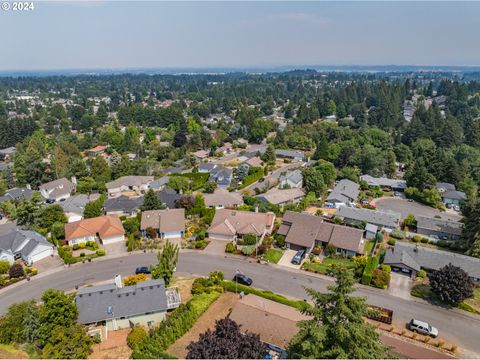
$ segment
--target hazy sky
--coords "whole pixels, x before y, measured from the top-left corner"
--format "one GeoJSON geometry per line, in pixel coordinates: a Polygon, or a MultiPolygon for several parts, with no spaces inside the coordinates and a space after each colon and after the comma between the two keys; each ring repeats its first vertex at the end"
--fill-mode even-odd
{"type": "Polygon", "coordinates": [[[109,68],[241,66],[375,64],[448,65],[480,65],[480,2],[425,2],[421,3],[403,2],[209,2],[120,2],[116,1],[84,2],[37,2],[35,10],[27,13],[0,10],[0,70],[21,70],[109,68]]]}

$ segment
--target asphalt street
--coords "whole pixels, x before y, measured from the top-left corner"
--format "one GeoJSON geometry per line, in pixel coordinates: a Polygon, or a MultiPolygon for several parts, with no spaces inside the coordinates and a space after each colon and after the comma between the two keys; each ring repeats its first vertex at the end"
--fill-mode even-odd
{"type": "MultiPolygon", "coordinates": [[[[185,252],[180,255],[177,274],[206,275],[211,271],[217,269],[224,272],[226,278],[231,278],[237,269],[249,276],[254,280],[253,286],[282,294],[291,297],[302,299],[307,299],[304,287],[310,287],[322,291],[326,291],[328,285],[333,284],[333,279],[299,271],[285,269],[272,265],[264,265],[239,257],[216,256],[198,252],[185,252]]],[[[39,275],[30,281],[0,290],[0,313],[4,313],[10,304],[32,298],[39,299],[43,291],[49,288],[55,288],[67,291],[72,290],[77,286],[81,287],[111,279],[117,274],[125,276],[134,274],[135,268],[141,265],[148,265],[157,261],[154,252],[144,254],[132,254],[122,257],[102,260],[90,263],[80,264],[49,274],[39,275]]],[[[394,310],[394,322],[402,326],[412,318],[420,319],[430,323],[439,329],[441,337],[455,343],[469,351],[473,356],[480,357],[480,317],[475,315],[447,309],[431,305],[421,300],[413,299],[409,300],[395,297],[382,290],[360,286],[355,295],[367,296],[368,303],[394,310]]]]}

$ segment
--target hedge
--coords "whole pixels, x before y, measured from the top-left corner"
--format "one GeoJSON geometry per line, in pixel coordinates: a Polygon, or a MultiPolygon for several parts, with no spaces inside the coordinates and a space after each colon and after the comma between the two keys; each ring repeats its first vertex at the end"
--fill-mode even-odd
{"type": "Polygon", "coordinates": [[[398,239],[404,239],[405,237],[405,232],[398,230],[394,230],[390,233],[390,237],[392,237],[398,239]]]}
{"type": "Polygon", "coordinates": [[[365,285],[369,285],[371,282],[373,276],[373,272],[377,267],[379,263],[379,258],[376,256],[374,256],[369,258],[366,265],[361,279],[361,283],[365,285]]]}
{"type": "Polygon", "coordinates": [[[264,172],[263,168],[257,168],[259,169],[255,172],[247,176],[242,180],[242,184],[236,188],[239,189],[239,190],[244,188],[259,180],[264,176],[264,172]]]}
{"type": "Polygon", "coordinates": [[[306,305],[304,301],[298,300],[292,300],[285,297],[281,295],[266,290],[262,290],[240,284],[236,284],[232,281],[223,281],[222,285],[225,291],[233,292],[237,291],[238,293],[242,292],[245,294],[252,294],[289,306],[293,307],[300,310],[304,309],[306,305]]]}
{"type": "Polygon", "coordinates": [[[166,349],[186,333],[188,332],[198,319],[219,296],[220,294],[216,292],[211,293],[207,293],[195,295],[185,304],[182,304],[168,316],[161,323],[158,327],[152,329],[147,337],[136,346],[132,354],[133,359],[153,359],[164,358],[166,349]]]}

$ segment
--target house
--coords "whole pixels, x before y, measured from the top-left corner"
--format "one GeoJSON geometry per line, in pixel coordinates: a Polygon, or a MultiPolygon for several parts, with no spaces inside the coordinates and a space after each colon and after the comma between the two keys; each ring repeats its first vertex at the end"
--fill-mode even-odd
{"type": "Polygon", "coordinates": [[[462,202],[466,200],[466,193],[456,190],[455,184],[439,182],[436,185],[436,187],[439,192],[443,202],[447,206],[455,205],[458,206],[462,202]]]}
{"type": "Polygon", "coordinates": [[[48,242],[45,237],[34,231],[23,230],[13,227],[0,235],[0,260],[5,260],[12,264],[14,263],[15,259],[20,258],[24,260],[29,266],[47,257],[52,256],[54,247],[52,243],[48,242]]]}
{"type": "Polygon", "coordinates": [[[331,245],[335,247],[337,254],[345,256],[355,256],[363,253],[364,245],[363,231],[358,229],[323,222],[322,218],[313,215],[294,212],[290,211],[286,211],[282,219],[282,222],[277,234],[285,236],[285,242],[287,247],[293,250],[305,250],[309,253],[316,245],[324,247],[331,245]]]}
{"type": "Polygon", "coordinates": [[[125,231],[121,222],[117,216],[103,216],[87,219],[77,221],[65,224],[65,242],[71,246],[76,244],[85,243],[88,241],[97,241],[97,238],[103,245],[124,241],[125,231]]]}
{"type": "Polygon", "coordinates": [[[360,175],[360,181],[365,181],[368,185],[370,187],[388,188],[389,189],[400,192],[404,191],[407,186],[406,181],[404,180],[385,178],[387,177],[375,177],[368,175],[360,175]]]}
{"type": "Polygon", "coordinates": [[[245,164],[250,167],[262,167],[262,161],[258,156],[254,156],[245,161],[244,164],[245,164]]]}
{"type": "Polygon", "coordinates": [[[103,208],[106,215],[111,215],[131,217],[136,216],[140,211],[140,206],[143,204],[144,198],[143,196],[134,198],[123,195],[119,197],[106,199],[103,205],[103,208]]]}
{"type": "Polygon", "coordinates": [[[403,242],[397,242],[394,247],[389,249],[385,254],[384,263],[391,266],[393,270],[400,270],[410,274],[414,279],[418,271],[422,268],[426,270],[438,270],[446,265],[451,264],[461,268],[476,282],[480,282],[480,259],[447,251],[417,245],[403,242]]]}
{"type": "Polygon", "coordinates": [[[367,223],[365,227],[365,238],[369,240],[373,239],[375,238],[378,231],[378,226],[368,223],[367,223]]]}
{"type": "Polygon", "coordinates": [[[41,194],[46,200],[53,201],[58,202],[56,201],[64,200],[70,197],[72,192],[74,192],[76,188],[76,179],[72,177],[72,181],[70,181],[65,178],[60,179],[56,180],[40,185],[39,189],[41,194]]]}
{"type": "Polygon", "coordinates": [[[276,188],[272,188],[265,193],[259,195],[256,197],[267,203],[278,205],[284,205],[292,203],[298,203],[305,195],[304,191],[298,188],[280,189],[276,188]]]}
{"type": "Polygon", "coordinates": [[[113,181],[106,183],[106,188],[108,192],[109,197],[119,196],[123,193],[129,193],[133,192],[137,195],[140,195],[146,192],[149,188],[149,184],[154,181],[154,176],[124,176],[113,181]]]}
{"type": "Polygon", "coordinates": [[[227,190],[222,188],[218,188],[211,194],[202,194],[204,198],[205,206],[207,207],[219,209],[228,208],[233,209],[238,206],[243,204],[243,197],[238,193],[234,192],[230,192],[227,190]]]}
{"type": "Polygon", "coordinates": [[[179,209],[153,210],[143,212],[140,227],[145,236],[147,228],[152,228],[158,233],[158,237],[162,239],[170,239],[183,238],[185,233],[185,209],[179,209]]]}
{"type": "Polygon", "coordinates": [[[174,166],[176,167],[171,167],[164,170],[164,173],[168,175],[176,174],[180,174],[184,171],[183,170],[181,166],[174,166]]]}
{"type": "Polygon", "coordinates": [[[332,207],[349,206],[354,204],[358,196],[359,192],[359,185],[351,180],[345,179],[341,179],[337,184],[328,196],[325,202],[327,207],[332,207]]]}
{"type": "Polygon", "coordinates": [[[280,188],[302,188],[303,186],[303,176],[301,171],[297,169],[297,170],[292,171],[285,174],[280,177],[280,188]]]}
{"type": "Polygon", "coordinates": [[[376,210],[372,210],[361,208],[355,208],[343,206],[340,206],[335,215],[341,218],[347,223],[356,226],[358,226],[369,223],[378,226],[378,227],[387,231],[390,231],[398,227],[401,215],[395,212],[388,212],[376,210]]]}
{"type": "Polygon", "coordinates": [[[159,179],[155,180],[149,184],[149,188],[154,190],[155,191],[160,191],[166,188],[167,185],[169,181],[169,176],[164,176],[159,179]]]}
{"type": "Polygon", "coordinates": [[[265,235],[271,234],[274,225],[275,217],[275,213],[263,213],[243,211],[222,209],[217,210],[211,225],[208,230],[208,237],[215,239],[229,241],[235,241],[237,238],[247,234],[254,234],[258,236],[261,241],[265,235]]]}
{"type": "Polygon", "coordinates": [[[277,158],[288,159],[299,161],[303,161],[305,160],[305,156],[304,152],[295,150],[276,149],[275,152],[277,158]]]}
{"type": "Polygon", "coordinates": [[[198,170],[199,173],[208,173],[212,171],[216,166],[216,164],[210,163],[203,163],[199,165],[198,170]]]}
{"type": "Polygon", "coordinates": [[[224,145],[220,147],[216,150],[220,152],[221,152],[225,155],[227,155],[233,152],[233,145],[231,143],[227,142],[223,144],[224,145]]]}
{"type": "Polygon", "coordinates": [[[4,195],[0,197],[0,203],[11,200],[11,201],[30,200],[33,194],[33,190],[26,188],[13,188],[8,190],[7,190],[4,195]]]}
{"type": "Polygon", "coordinates": [[[437,236],[441,239],[458,240],[460,239],[462,233],[463,225],[461,222],[421,216],[416,216],[417,224],[417,233],[429,236],[429,235],[433,235],[437,236]]]}
{"type": "Polygon", "coordinates": [[[85,153],[88,155],[86,156],[94,157],[101,154],[105,153],[105,152],[108,148],[108,146],[106,145],[99,145],[91,149],[86,150],[85,153]]]}
{"type": "Polygon", "coordinates": [[[16,148],[14,147],[9,147],[1,149],[0,150],[0,159],[8,160],[9,159],[16,153],[16,148]]]}
{"type": "Polygon", "coordinates": [[[72,196],[64,201],[60,202],[59,204],[63,209],[67,218],[68,222],[74,222],[83,219],[84,208],[88,202],[97,200],[101,196],[98,194],[92,194],[90,195],[81,194],[72,196]]]}
{"type": "Polygon", "coordinates": [[[180,305],[180,295],[176,289],[169,289],[165,287],[164,279],[160,279],[140,282],[133,286],[123,287],[121,280],[116,279],[116,283],[87,287],[78,290],[75,297],[75,301],[78,311],[78,323],[86,325],[95,325],[100,324],[106,327],[108,331],[130,328],[136,325],[146,326],[150,327],[164,320],[166,315],[167,310],[174,309],[180,305]]]}
{"type": "Polygon", "coordinates": [[[231,168],[227,168],[222,166],[218,166],[213,169],[210,173],[209,182],[215,182],[220,187],[225,188],[229,187],[233,178],[233,171],[231,168]]]}
{"type": "Polygon", "coordinates": [[[164,189],[164,190],[157,192],[157,196],[160,201],[166,208],[170,208],[171,209],[175,208],[175,202],[181,198],[182,198],[182,195],[177,193],[175,190],[168,188],[164,189]]]}
{"type": "Polygon", "coordinates": [[[208,152],[204,150],[200,150],[193,153],[191,154],[200,162],[202,162],[209,157],[209,152],[208,152]]]}

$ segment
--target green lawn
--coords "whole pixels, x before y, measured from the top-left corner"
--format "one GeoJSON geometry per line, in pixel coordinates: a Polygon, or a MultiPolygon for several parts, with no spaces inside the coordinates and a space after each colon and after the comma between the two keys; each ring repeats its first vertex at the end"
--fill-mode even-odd
{"type": "Polygon", "coordinates": [[[375,243],[375,240],[370,240],[366,242],[364,249],[364,254],[370,257],[371,251],[375,243]]]}
{"type": "Polygon", "coordinates": [[[356,264],[351,260],[347,258],[328,258],[328,257],[323,259],[322,264],[326,266],[333,265],[339,265],[352,268],[356,266],[356,264]]]}
{"type": "Polygon", "coordinates": [[[328,274],[331,268],[326,265],[319,263],[312,263],[307,261],[303,263],[302,268],[305,270],[317,273],[324,274],[328,274]]]}
{"type": "Polygon", "coordinates": [[[340,265],[349,268],[353,268],[357,265],[353,261],[347,258],[327,258],[329,257],[323,259],[322,263],[313,263],[306,261],[303,265],[303,269],[309,271],[322,274],[329,274],[333,265],[340,265]]]}
{"type": "Polygon", "coordinates": [[[472,298],[465,300],[464,301],[465,304],[470,307],[474,309],[476,311],[471,311],[474,312],[480,313],[480,287],[476,287],[474,290],[474,294],[473,298],[472,298]]]}
{"type": "Polygon", "coordinates": [[[276,249],[268,249],[266,253],[264,255],[264,260],[265,260],[272,263],[278,263],[283,254],[283,251],[276,249]]]}

